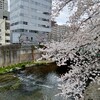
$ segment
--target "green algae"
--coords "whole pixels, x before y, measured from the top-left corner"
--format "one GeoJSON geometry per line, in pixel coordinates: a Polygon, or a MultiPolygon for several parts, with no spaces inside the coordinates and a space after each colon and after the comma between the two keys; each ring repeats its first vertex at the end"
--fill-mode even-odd
{"type": "Polygon", "coordinates": [[[37,66],[46,65],[52,62],[46,61],[32,61],[30,62],[25,62],[11,65],[10,66],[0,67],[0,74],[3,74],[11,72],[18,70],[25,69],[27,67],[37,66]]]}
{"type": "Polygon", "coordinates": [[[15,76],[12,74],[7,74],[3,75],[0,75],[0,92],[10,90],[14,90],[19,88],[21,84],[19,79],[15,76]]]}

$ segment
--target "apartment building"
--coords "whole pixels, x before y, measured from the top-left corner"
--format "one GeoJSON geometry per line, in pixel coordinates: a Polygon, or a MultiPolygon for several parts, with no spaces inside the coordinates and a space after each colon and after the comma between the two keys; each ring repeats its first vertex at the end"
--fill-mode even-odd
{"type": "Polygon", "coordinates": [[[3,18],[8,19],[10,18],[8,18],[9,16],[8,8],[8,4],[7,0],[0,0],[0,19],[5,19],[3,18]]]}
{"type": "Polygon", "coordinates": [[[8,4],[7,0],[0,0],[0,45],[6,45],[10,44],[10,26],[9,15],[8,8],[8,4]]]}
{"type": "Polygon", "coordinates": [[[6,0],[0,0],[0,9],[2,10],[6,10],[7,12],[8,8],[8,1],[6,0]]]}
{"type": "Polygon", "coordinates": [[[25,41],[28,42],[38,43],[43,41],[46,37],[46,34],[50,32],[51,32],[51,14],[52,0],[10,0],[10,8],[11,14],[10,12],[11,26],[11,39],[12,43],[16,43],[25,42],[25,41]]]}
{"type": "Polygon", "coordinates": [[[55,41],[59,41],[59,42],[64,39],[64,36],[67,30],[67,26],[65,25],[59,25],[55,23],[52,25],[51,32],[52,33],[48,34],[48,41],[50,41],[54,40],[55,41]]]}
{"type": "Polygon", "coordinates": [[[6,45],[10,44],[10,21],[5,19],[0,19],[0,45],[6,45]]]}

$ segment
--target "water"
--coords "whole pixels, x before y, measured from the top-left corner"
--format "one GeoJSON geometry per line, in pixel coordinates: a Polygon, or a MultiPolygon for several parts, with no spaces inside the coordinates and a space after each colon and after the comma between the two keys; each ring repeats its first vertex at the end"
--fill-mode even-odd
{"type": "MultiPolygon", "coordinates": [[[[54,96],[61,92],[62,91],[58,90],[58,86],[59,82],[58,83],[59,75],[54,72],[50,72],[45,74],[43,72],[42,74],[36,73],[35,72],[27,75],[25,71],[24,71],[19,74],[14,74],[8,75],[10,74],[6,75],[8,74],[1,76],[0,77],[0,87],[5,86],[10,86],[11,88],[11,89],[8,89],[8,87],[6,87],[6,90],[0,90],[0,100],[66,100],[64,99],[60,96],[54,96]],[[13,90],[12,87],[14,88],[13,90]]],[[[95,100],[100,100],[100,83],[99,85],[96,83],[92,83],[92,85],[91,83],[87,89],[86,88],[85,95],[85,99],[83,100],[90,100],[88,99],[95,100]]],[[[71,98],[70,100],[72,100],[71,98]]]]}
{"type": "Polygon", "coordinates": [[[19,88],[14,90],[9,90],[1,92],[0,93],[0,100],[64,100],[59,96],[54,96],[60,92],[58,89],[58,80],[59,76],[55,73],[51,72],[53,73],[49,73],[45,75],[43,74],[37,75],[33,73],[34,74],[26,75],[25,73],[19,74],[17,74],[18,79],[20,80],[20,84],[21,84],[19,88]]]}

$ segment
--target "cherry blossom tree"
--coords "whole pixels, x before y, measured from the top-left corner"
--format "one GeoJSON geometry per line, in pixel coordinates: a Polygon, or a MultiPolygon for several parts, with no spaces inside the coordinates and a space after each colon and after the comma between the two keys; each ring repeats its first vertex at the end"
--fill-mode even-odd
{"type": "Polygon", "coordinates": [[[76,100],[79,100],[79,98],[84,98],[84,91],[88,85],[90,81],[95,81],[95,77],[96,79],[99,75],[100,77],[100,0],[54,0],[53,3],[54,7],[53,8],[53,18],[57,15],[58,15],[61,10],[67,5],[68,5],[70,11],[72,11],[72,13],[70,17],[69,18],[68,26],[68,30],[64,36],[64,39],[60,42],[53,41],[45,44],[47,48],[44,50],[42,51],[45,51],[45,55],[42,57],[48,60],[56,61],[59,67],[60,66],[65,65],[66,67],[70,67],[71,71],[70,69],[65,75],[61,76],[60,81],[63,82],[59,85],[59,89],[63,92],[60,93],[65,99],[66,100],[71,97],[72,97],[76,100]],[[66,62],[69,61],[70,63],[70,65],[66,62]]]}

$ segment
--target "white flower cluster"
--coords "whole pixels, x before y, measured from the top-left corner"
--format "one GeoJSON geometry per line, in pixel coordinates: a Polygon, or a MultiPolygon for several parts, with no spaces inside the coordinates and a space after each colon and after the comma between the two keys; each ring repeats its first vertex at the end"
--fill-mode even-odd
{"type": "Polygon", "coordinates": [[[63,92],[59,93],[65,97],[65,100],[70,97],[74,97],[76,99],[74,100],[79,100],[79,98],[82,98],[84,93],[85,88],[89,85],[89,82],[94,81],[95,81],[95,77],[96,77],[100,76],[100,1],[98,0],[56,0],[54,1],[56,2],[60,1],[60,4],[56,3],[57,4],[59,9],[57,10],[61,10],[63,7],[65,5],[70,3],[71,5],[71,9],[73,5],[73,9],[76,8],[76,9],[70,17],[68,28],[68,30],[64,36],[64,40],[60,42],[53,41],[44,45],[48,48],[44,49],[40,49],[45,52],[42,58],[45,59],[49,60],[56,61],[58,66],[64,65],[69,66],[70,66],[71,70],[67,73],[65,75],[61,76],[61,80],[62,84],[59,85],[59,89],[63,92]],[[69,65],[65,62],[69,60],[69,58],[71,62],[70,65],[69,65]],[[61,8],[61,9],[59,8],[60,6],[61,8]]]}

